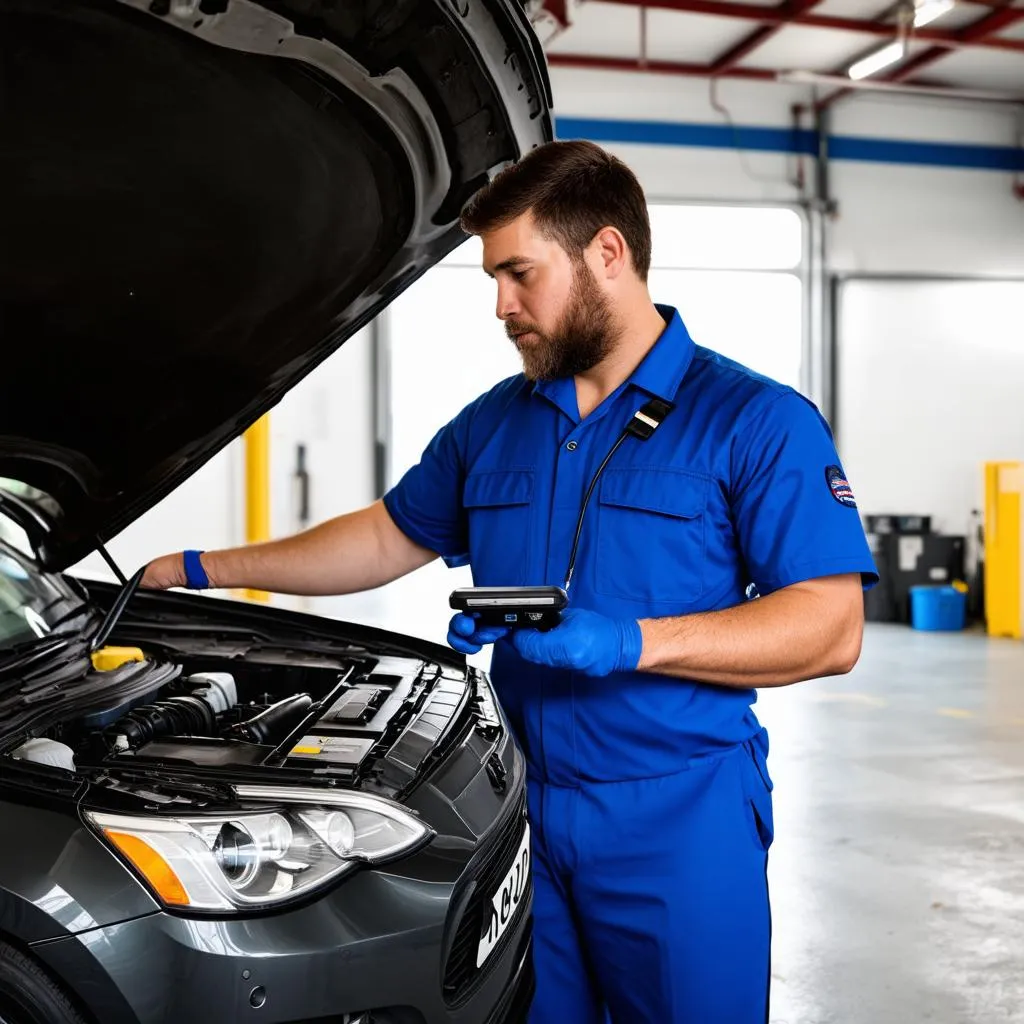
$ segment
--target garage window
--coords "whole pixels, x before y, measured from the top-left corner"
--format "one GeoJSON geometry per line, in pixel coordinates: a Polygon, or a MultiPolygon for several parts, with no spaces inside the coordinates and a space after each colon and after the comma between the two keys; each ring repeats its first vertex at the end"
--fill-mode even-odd
{"type": "Polygon", "coordinates": [[[654,300],[676,306],[695,341],[781,382],[800,388],[804,346],[803,221],[795,211],[784,208],[733,207],[653,204],[649,207],[653,238],[652,269],[649,282],[654,300]]]}

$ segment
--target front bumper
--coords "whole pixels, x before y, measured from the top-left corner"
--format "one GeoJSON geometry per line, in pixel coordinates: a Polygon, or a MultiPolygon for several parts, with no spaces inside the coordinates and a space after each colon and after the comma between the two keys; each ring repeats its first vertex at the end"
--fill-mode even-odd
{"type": "Polygon", "coordinates": [[[445,1006],[438,977],[441,930],[411,932],[329,948],[309,941],[307,929],[325,923],[299,914],[292,921],[279,918],[270,943],[266,928],[181,928],[182,922],[158,915],[81,936],[49,942],[33,950],[55,974],[76,979],[76,994],[101,1024],[203,1024],[211,1020],[223,1024],[346,1024],[347,1016],[369,1011],[371,1024],[521,1024],[533,990],[529,914],[518,919],[510,943],[482,985],[458,1009],[445,1006]],[[101,967],[115,991],[100,983],[96,968],[83,972],[83,953],[101,967]],[[278,947],[286,936],[295,946],[288,953],[278,947]]]}

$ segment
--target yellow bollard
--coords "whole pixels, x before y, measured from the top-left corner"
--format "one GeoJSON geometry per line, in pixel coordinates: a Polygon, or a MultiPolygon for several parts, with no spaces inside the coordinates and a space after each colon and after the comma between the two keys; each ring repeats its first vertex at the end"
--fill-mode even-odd
{"type": "MultiPolygon", "coordinates": [[[[270,427],[269,414],[265,414],[244,433],[245,458],[246,532],[246,543],[252,545],[270,540],[270,427]]],[[[245,598],[252,601],[265,602],[269,601],[269,594],[264,591],[247,589],[242,593],[245,598]]]]}

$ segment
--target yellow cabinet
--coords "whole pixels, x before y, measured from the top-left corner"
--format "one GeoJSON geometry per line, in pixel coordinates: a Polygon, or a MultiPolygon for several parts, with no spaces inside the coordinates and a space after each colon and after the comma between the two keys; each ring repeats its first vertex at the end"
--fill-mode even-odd
{"type": "Polygon", "coordinates": [[[985,610],[988,634],[1019,639],[1024,631],[1022,620],[1022,561],[1024,522],[1022,515],[1022,493],[1024,489],[1024,462],[991,462],[985,464],[985,610]]]}

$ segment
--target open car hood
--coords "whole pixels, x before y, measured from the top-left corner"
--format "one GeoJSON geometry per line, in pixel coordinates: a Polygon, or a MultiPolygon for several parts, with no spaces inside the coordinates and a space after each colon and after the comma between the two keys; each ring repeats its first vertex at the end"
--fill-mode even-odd
{"type": "Polygon", "coordinates": [[[281,396],[464,238],[456,220],[465,201],[500,168],[551,137],[550,91],[541,50],[516,0],[0,0],[0,56],[8,86],[4,137],[5,243],[1,248],[0,497],[3,509],[29,531],[43,567],[56,571],[73,564],[155,504],[277,402],[281,396]]]}

